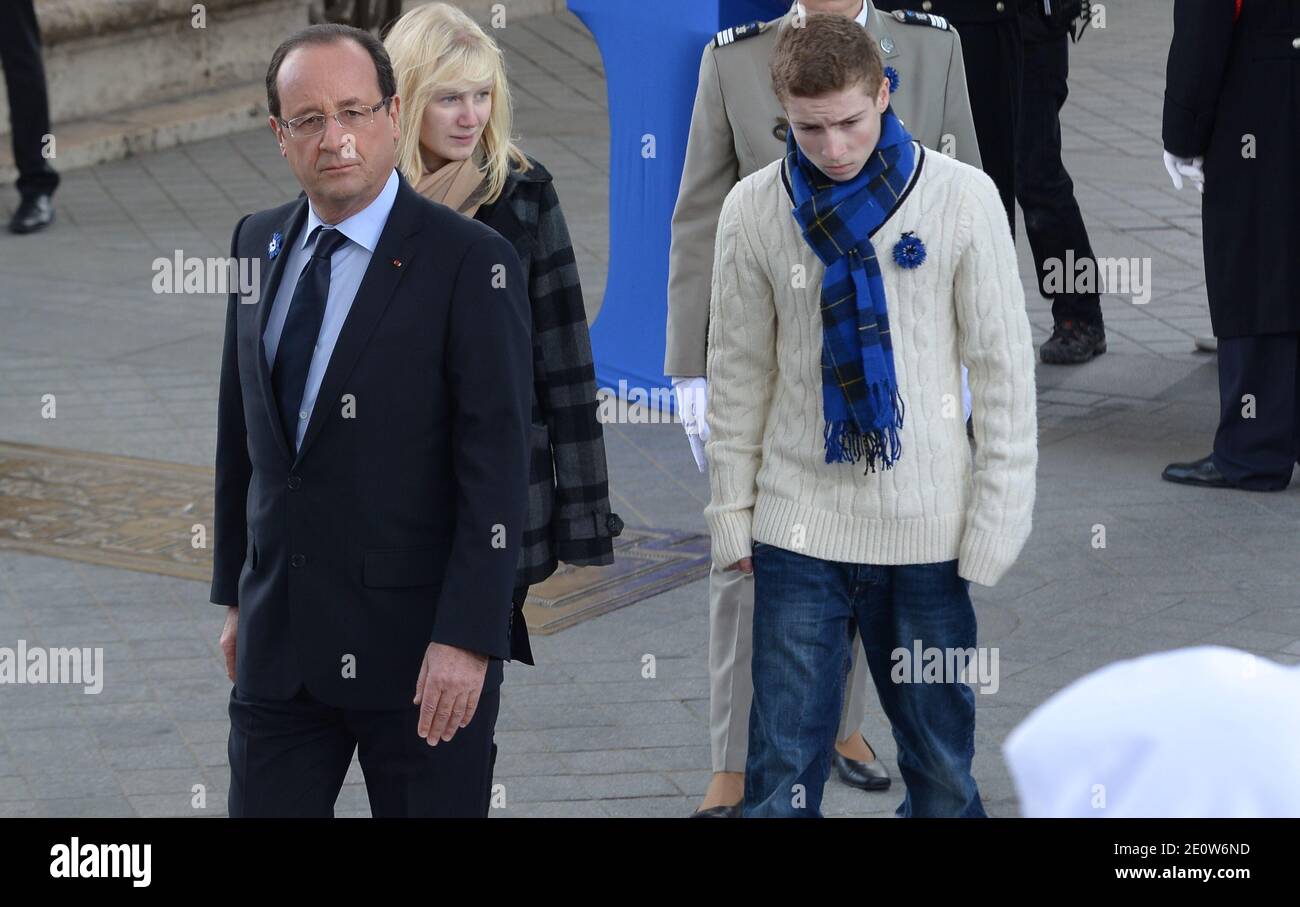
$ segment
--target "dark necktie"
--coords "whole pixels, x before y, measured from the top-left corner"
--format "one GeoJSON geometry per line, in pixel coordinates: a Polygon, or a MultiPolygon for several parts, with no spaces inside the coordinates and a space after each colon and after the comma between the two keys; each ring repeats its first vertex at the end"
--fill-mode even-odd
{"type": "Polygon", "coordinates": [[[272,383],[282,424],[291,450],[296,448],[297,427],[309,368],[323,319],[330,283],[332,254],[349,239],[333,227],[317,226],[313,253],[299,276],[290,304],[277,349],[272,375],[272,383]]]}

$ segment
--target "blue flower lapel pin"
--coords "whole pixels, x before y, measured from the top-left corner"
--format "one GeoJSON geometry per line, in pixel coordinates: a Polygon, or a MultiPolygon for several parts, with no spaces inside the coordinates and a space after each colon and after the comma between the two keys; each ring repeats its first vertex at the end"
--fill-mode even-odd
{"type": "Polygon", "coordinates": [[[926,250],[923,241],[911,231],[906,231],[893,248],[893,257],[896,264],[905,269],[913,269],[919,267],[926,259],[926,250]]]}
{"type": "Polygon", "coordinates": [[[884,69],[884,74],[889,83],[891,94],[897,92],[901,81],[897,70],[892,66],[886,66],[884,69]]]}
{"type": "Polygon", "coordinates": [[[277,231],[274,234],[268,245],[267,250],[268,260],[274,260],[278,255],[282,247],[283,237],[281,233],[277,231]]]}

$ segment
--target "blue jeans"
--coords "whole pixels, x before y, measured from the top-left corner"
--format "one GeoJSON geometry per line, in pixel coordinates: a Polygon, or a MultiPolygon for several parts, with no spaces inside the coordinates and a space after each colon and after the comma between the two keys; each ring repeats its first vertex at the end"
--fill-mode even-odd
{"type": "Polygon", "coordinates": [[[907,791],[895,815],[902,817],[984,817],[985,813],[970,768],[974,752],[975,696],[967,684],[957,682],[895,683],[891,678],[896,648],[913,652],[916,640],[922,648],[965,649],[976,646],[976,622],[967,582],[957,575],[957,562],[893,566],[863,565],[822,560],[757,542],[754,547],[755,600],[752,663],[754,694],[750,717],[744,817],[819,817],[823,789],[828,776],[850,654],[852,623],[858,624],[871,674],[899,750],[899,767],[907,791]]]}

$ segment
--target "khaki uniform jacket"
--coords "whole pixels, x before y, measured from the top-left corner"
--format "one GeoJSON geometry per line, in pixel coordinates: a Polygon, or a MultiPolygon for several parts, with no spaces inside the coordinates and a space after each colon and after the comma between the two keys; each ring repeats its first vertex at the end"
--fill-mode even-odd
{"type": "MultiPolygon", "coordinates": [[[[763,25],[743,38],[726,30],[704,50],[681,183],[672,221],[665,372],[670,377],[705,376],[707,335],[715,235],[723,201],[735,183],[784,155],[787,122],[771,87],[769,59],[779,33],[793,17],[794,9],[786,17],[763,25]]],[[[867,30],[876,41],[885,64],[899,73],[899,88],[890,105],[914,137],[925,146],[949,153],[961,161],[979,167],[980,159],[970,108],[960,41],[955,30],[943,18],[912,13],[906,22],[877,9],[867,0],[867,30]]]]}

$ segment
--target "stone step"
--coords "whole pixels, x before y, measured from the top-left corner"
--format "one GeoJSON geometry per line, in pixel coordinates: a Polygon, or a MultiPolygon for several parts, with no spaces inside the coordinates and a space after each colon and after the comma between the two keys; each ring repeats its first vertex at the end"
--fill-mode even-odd
{"type": "MultiPolygon", "coordinates": [[[[108,116],[60,124],[56,129],[54,167],[60,171],[75,169],[228,134],[265,126],[270,140],[264,84],[258,80],[220,90],[200,93],[175,101],[147,105],[131,110],[117,111],[108,116]]],[[[8,137],[3,135],[0,150],[0,184],[13,184],[17,174],[8,137]]]]}
{"type": "MultiPolygon", "coordinates": [[[[308,0],[210,0],[207,28],[191,28],[189,0],[43,0],[37,5],[45,42],[45,65],[50,88],[56,170],[65,171],[250,129],[266,124],[265,69],[275,44],[308,22],[308,0]]],[[[561,12],[566,0],[453,0],[475,19],[490,26],[494,11],[505,9],[507,26],[521,19],[561,12]]],[[[0,184],[12,184],[17,178],[8,130],[8,105],[0,91],[0,184]]],[[[427,0],[407,0],[406,10],[427,0]]]]}

